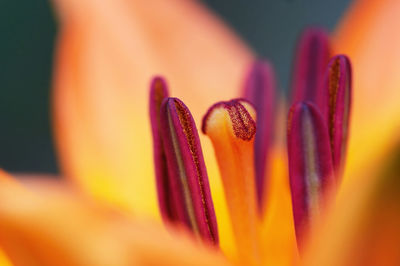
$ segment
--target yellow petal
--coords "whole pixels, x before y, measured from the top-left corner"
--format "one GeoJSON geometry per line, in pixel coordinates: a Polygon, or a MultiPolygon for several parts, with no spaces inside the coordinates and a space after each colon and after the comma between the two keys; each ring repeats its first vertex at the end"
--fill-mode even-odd
{"type": "Polygon", "coordinates": [[[0,248],[0,265],[3,266],[12,266],[12,264],[9,259],[0,248]]]}
{"type": "Polygon", "coordinates": [[[350,58],[354,67],[354,77],[353,82],[354,88],[349,145],[345,177],[343,181],[346,183],[350,177],[361,176],[360,171],[368,172],[372,168],[377,167],[377,161],[394,142],[398,137],[397,130],[400,126],[400,106],[398,100],[400,96],[400,36],[397,31],[400,26],[400,0],[359,0],[354,2],[341,23],[334,39],[336,53],[346,53],[350,58]]]}
{"type": "Polygon", "coordinates": [[[227,265],[226,261],[219,252],[212,247],[207,247],[197,243],[183,231],[174,231],[168,232],[158,225],[133,220],[128,216],[104,206],[98,205],[79,195],[68,188],[57,183],[46,181],[30,181],[21,185],[15,182],[5,182],[0,179],[0,244],[14,265],[227,265]]]}

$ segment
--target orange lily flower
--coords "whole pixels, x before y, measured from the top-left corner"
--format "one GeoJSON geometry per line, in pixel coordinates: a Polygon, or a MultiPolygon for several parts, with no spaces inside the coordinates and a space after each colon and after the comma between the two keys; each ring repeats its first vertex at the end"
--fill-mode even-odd
{"type": "MultiPolygon", "coordinates": [[[[173,146],[178,140],[182,148],[187,142],[191,153],[175,148],[175,161],[168,161],[168,181],[172,175],[182,176],[181,160],[185,168],[184,175],[191,175],[185,157],[195,154],[196,170],[207,165],[207,173],[198,180],[209,183],[218,229],[219,240],[211,235],[211,245],[203,228],[212,228],[212,219],[199,220],[200,209],[212,218],[212,210],[198,208],[194,199],[182,207],[179,200],[168,205],[172,210],[171,215],[163,218],[170,233],[160,226],[153,166],[151,132],[146,105],[150,78],[157,74],[167,77],[172,93],[186,103],[198,125],[207,108],[217,101],[238,95],[255,55],[200,4],[194,1],[172,0],[167,3],[154,1],[97,1],[57,0],[56,5],[61,18],[54,85],[55,131],[63,173],[89,195],[89,199],[67,185],[34,181],[18,183],[4,173],[0,173],[0,244],[9,260],[16,265],[110,265],[178,265],[224,265],[230,262],[248,265],[369,265],[397,265],[400,259],[394,247],[399,245],[399,222],[399,185],[396,179],[397,172],[391,157],[397,139],[395,131],[400,124],[400,107],[396,102],[399,82],[396,65],[400,56],[400,40],[389,30],[397,24],[400,6],[397,0],[359,0],[353,4],[333,38],[333,52],[346,54],[352,62],[354,74],[350,130],[347,159],[335,152],[336,143],[330,132],[325,131],[325,115],[337,117],[330,105],[319,114],[320,103],[295,105],[291,108],[288,133],[289,159],[283,139],[286,110],[283,103],[277,108],[275,141],[265,144],[269,149],[267,170],[253,165],[254,142],[264,145],[255,134],[255,120],[259,121],[262,111],[243,100],[220,103],[211,108],[203,123],[203,130],[209,138],[201,134],[197,145],[189,141],[198,133],[186,133],[193,128],[190,113],[180,101],[171,99],[158,106],[163,112],[170,133],[161,132],[163,142],[173,146]],[[344,170],[336,201],[333,191],[311,193],[302,196],[312,202],[311,212],[305,215],[309,222],[305,223],[302,206],[298,207],[291,194],[297,187],[292,179],[299,164],[312,170],[314,163],[325,166],[319,185],[344,170]],[[316,160],[303,163],[291,159],[301,143],[326,143],[317,147],[316,160]],[[244,178],[259,176],[258,171],[267,173],[269,180],[261,183],[266,197],[259,197],[255,184],[258,180],[244,178]],[[325,203],[329,202],[321,218],[313,207],[325,203]],[[296,132],[312,132],[311,137],[298,140],[296,132]],[[201,144],[204,158],[191,150],[201,144]],[[150,224],[136,221],[140,218],[155,220],[150,224]],[[187,231],[187,227],[205,241],[200,241],[187,231]],[[215,242],[219,243],[222,253],[216,250],[215,242]],[[74,222],[64,221],[74,216],[74,222]]],[[[347,65],[343,57],[335,59],[328,69],[328,84],[339,84],[334,74],[347,65]]],[[[189,188],[179,188],[185,193],[193,188],[188,184],[189,188]]],[[[251,97],[251,89],[245,92],[246,98],[251,97]]]]}

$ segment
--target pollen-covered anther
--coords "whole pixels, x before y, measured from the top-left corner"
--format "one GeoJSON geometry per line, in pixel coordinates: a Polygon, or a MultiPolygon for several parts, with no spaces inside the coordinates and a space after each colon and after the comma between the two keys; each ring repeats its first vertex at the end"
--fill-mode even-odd
{"type": "Polygon", "coordinates": [[[260,263],[259,236],[259,224],[256,199],[254,171],[254,137],[256,132],[255,111],[251,104],[241,98],[227,102],[220,102],[212,106],[203,119],[203,123],[202,128],[204,133],[209,136],[213,144],[219,167],[224,187],[225,196],[228,206],[240,260],[247,265],[256,265],[260,263]]]}
{"type": "Polygon", "coordinates": [[[164,221],[168,222],[176,220],[176,214],[171,203],[170,190],[170,186],[164,148],[160,128],[160,110],[163,100],[169,95],[167,85],[165,81],[162,77],[154,77],[151,82],[150,87],[149,107],[153,141],[153,155],[155,171],[158,201],[161,215],[164,221]]]}
{"type": "Polygon", "coordinates": [[[266,196],[267,186],[269,183],[269,174],[270,156],[271,144],[274,130],[275,100],[275,80],[273,68],[267,61],[255,61],[250,70],[244,86],[244,97],[252,103],[257,113],[257,122],[256,120],[257,129],[254,146],[254,157],[256,185],[259,213],[263,213],[266,196]]]}
{"type": "Polygon", "coordinates": [[[319,90],[322,88],[323,84],[325,70],[330,58],[331,48],[328,34],[322,29],[318,28],[307,28],[301,35],[297,49],[292,81],[292,102],[294,103],[300,101],[310,101],[319,104],[319,90]]]}
{"type": "Polygon", "coordinates": [[[288,126],[288,150],[289,174],[295,227],[298,245],[301,248],[304,237],[310,230],[314,222],[320,218],[329,198],[331,189],[334,185],[334,178],[332,161],[328,130],[324,120],[315,104],[300,102],[292,106],[289,113],[288,126]]]}
{"type": "Polygon", "coordinates": [[[197,236],[216,245],[219,241],[216,218],[215,214],[206,170],[197,130],[193,119],[188,109],[183,102],[176,98],[172,98],[164,97],[161,104],[157,100],[159,95],[166,95],[163,91],[161,86],[157,86],[157,81],[155,80],[151,89],[150,104],[150,109],[153,132],[155,168],[158,194],[159,197],[160,209],[165,221],[169,223],[176,223],[184,225],[188,228],[197,236]]]}
{"type": "Polygon", "coordinates": [[[235,137],[245,141],[253,140],[253,138],[256,132],[255,111],[251,104],[245,100],[241,99],[235,99],[230,101],[224,102],[220,102],[215,104],[210,108],[206,114],[203,119],[202,130],[206,135],[209,128],[214,129],[214,126],[219,126],[218,123],[221,118],[225,122],[230,122],[231,126],[231,132],[235,137]],[[229,117],[229,120],[224,120],[229,117]]]}
{"type": "Polygon", "coordinates": [[[351,103],[352,90],[351,71],[351,64],[349,59],[344,55],[337,55],[330,60],[327,71],[326,76],[325,90],[328,94],[328,101],[327,108],[325,115],[328,122],[334,169],[338,178],[340,178],[342,174],[346,151],[350,119],[351,103]]]}

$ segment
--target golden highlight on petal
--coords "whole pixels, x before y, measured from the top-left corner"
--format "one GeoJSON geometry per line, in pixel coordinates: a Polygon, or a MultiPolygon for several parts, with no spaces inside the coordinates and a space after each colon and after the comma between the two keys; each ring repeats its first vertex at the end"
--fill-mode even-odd
{"type": "Polygon", "coordinates": [[[3,266],[12,266],[12,264],[8,257],[7,257],[1,249],[0,247],[0,265],[3,266]]]}
{"type": "Polygon", "coordinates": [[[258,265],[261,261],[259,233],[259,223],[255,190],[254,155],[255,115],[255,110],[249,103],[243,100],[233,100],[228,102],[220,102],[211,107],[203,119],[203,132],[209,136],[214,147],[224,187],[225,197],[227,202],[234,233],[236,244],[238,251],[239,261],[247,265],[258,265]]]}

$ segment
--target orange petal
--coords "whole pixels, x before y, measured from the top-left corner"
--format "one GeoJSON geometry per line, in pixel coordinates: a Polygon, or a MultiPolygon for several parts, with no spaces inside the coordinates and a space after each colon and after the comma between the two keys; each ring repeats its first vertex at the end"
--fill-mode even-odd
{"type": "MultiPolygon", "coordinates": [[[[0,265],[3,266],[10,266],[12,265],[9,259],[1,248],[0,246],[0,265]]],[[[0,182],[6,182],[10,180],[10,178],[7,173],[0,169],[0,182]]]]}
{"type": "Polygon", "coordinates": [[[226,265],[226,261],[215,249],[198,244],[184,232],[175,232],[168,233],[158,225],[135,221],[123,214],[91,202],[59,184],[40,181],[29,181],[28,186],[23,186],[15,182],[6,182],[0,180],[0,244],[14,265],[226,265]]]}
{"type": "Polygon", "coordinates": [[[387,156],[383,169],[378,174],[370,176],[364,175],[361,179],[349,181],[349,185],[340,194],[335,208],[327,223],[322,225],[319,232],[315,233],[314,240],[310,246],[304,265],[341,265],[345,266],[372,265],[400,265],[400,255],[399,251],[400,241],[400,182],[399,175],[400,169],[399,165],[400,153],[399,145],[396,145],[397,149],[394,154],[387,156]]]}
{"type": "Polygon", "coordinates": [[[280,265],[285,266],[298,265],[299,255],[298,255],[292,207],[291,193],[289,183],[287,150],[285,133],[287,125],[287,114],[288,108],[283,100],[280,99],[277,105],[277,115],[275,123],[275,136],[273,145],[271,147],[271,156],[269,174],[271,178],[266,193],[266,211],[262,226],[262,249],[264,261],[264,265],[280,265]]]}
{"type": "MultiPolygon", "coordinates": [[[[155,74],[163,74],[169,81],[172,94],[184,100],[193,112],[195,120],[199,124],[199,117],[210,104],[226,95],[232,95],[239,90],[243,74],[252,59],[252,54],[216,17],[211,14],[199,3],[185,0],[159,1],[132,1],[112,0],[98,1],[56,0],[56,5],[60,11],[61,26],[55,65],[54,94],[55,129],[57,145],[59,150],[62,170],[69,176],[73,177],[86,190],[95,196],[136,212],[152,216],[158,216],[151,152],[151,136],[147,112],[147,97],[150,78],[155,74]]],[[[212,186],[219,182],[210,180],[212,186]]],[[[216,208],[222,204],[216,201],[216,208]]],[[[208,160],[213,164],[212,158],[208,160]]]]}
{"type": "Polygon", "coordinates": [[[400,26],[400,0],[359,0],[354,3],[342,21],[334,39],[335,43],[335,52],[347,54],[354,65],[354,88],[350,134],[346,170],[343,182],[347,182],[348,177],[363,176],[356,173],[362,169],[366,172],[377,166],[376,161],[388,149],[392,146],[394,139],[398,138],[397,130],[400,126],[400,106],[398,102],[400,95],[400,36],[397,31],[400,26]]]}

